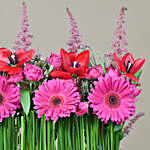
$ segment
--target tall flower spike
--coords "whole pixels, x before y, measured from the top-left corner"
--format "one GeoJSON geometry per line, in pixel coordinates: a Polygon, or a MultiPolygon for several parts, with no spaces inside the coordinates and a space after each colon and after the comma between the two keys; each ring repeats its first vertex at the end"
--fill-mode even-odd
{"type": "MultiPolygon", "coordinates": [[[[114,34],[115,34],[116,38],[113,42],[111,48],[118,56],[122,56],[122,54],[128,51],[126,48],[126,47],[128,44],[125,37],[126,37],[125,27],[124,23],[125,25],[125,18],[124,20],[125,12],[127,9],[126,7],[122,7],[120,10],[120,15],[117,22],[117,27],[114,34]]],[[[113,58],[113,53],[110,53],[106,54],[106,56],[112,60],[113,58]]]]}
{"type": "Polygon", "coordinates": [[[138,118],[140,118],[145,115],[144,114],[142,111],[142,113],[138,113],[134,118],[129,121],[128,125],[123,128],[123,131],[124,137],[129,134],[131,129],[132,129],[133,124],[138,120],[140,119],[138,118]]]}
{"type": "Polygon", "coordinates": [[[21,49],[26,50],[29,48],[30,45],[31,47],[32,41],[29,39],[33,38],[33,34],[32,36],[29,32],[29,28],[28,30],[29,27],[27,13],[27,9],[26,4],[24,1],[22,4],[23,8],[22,6],[22,17],[21,28],[17,36],[17,37],[20,39],[13,42],[17,45],[12,48],[16,50],[17,50],[21,49]]]}
{"type": "Polygon", "coordinates": [[[72,14],[69,9],[68,7],[66,10],[70,19],[71,26],[71,30],[69,31],[71,34],[72,35],[68,38],[70,38],[68,42],[67,43],[68,47],[69,45],[68,51],[74,52],[77,53],[77,49],[80,49],[82,45],[83,47],[84,45],[85,44],[81,44],[82,40],[81,35],[80,35],[78,27],[76,22],[72,14]]]}

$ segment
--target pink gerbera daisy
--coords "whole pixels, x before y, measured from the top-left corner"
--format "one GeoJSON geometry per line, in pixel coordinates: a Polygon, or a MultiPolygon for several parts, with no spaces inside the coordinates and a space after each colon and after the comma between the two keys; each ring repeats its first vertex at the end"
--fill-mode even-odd
{"type": "Polygon", "coordinates": [[[18,87],[14,84],[9,84],[9,83],[5,77],[0,76],[0,121],[1,123],[3,118],[7,118],[14,113],[15,109],[19,108],[20,106],[20,91],[19,87],[18,87]]]}
{"type": "Polygon", "coordinates": [[[49,120],[50,118],[56,122],[59,116],[60,117],[69,117],[71,112],[75,112],[75,107],[80,101],[80,95],[78,91],[77,93],[77,87],[75,87],[74,83],[63,80],[57,79],[52,79],[54,80],[50,80],[47,82],[45,81],[40,87],[39,85],[39,90],[36,90],[35,92],[35,96],[33,99],[35,106],[34,108],[37,109],[38,118],[45,114],[46,118],[46,120],[49,120]]]}
{"type": "Polygon", "coordinates": [[[134,102],[135,102],[138,100],[134,97],[137,96],[140,92],[141,90],[135,87],[133,88],[134,85],[131,85],[128,79],[126,81],[123,75],[119,76],[118,73],[118,71],[116,69],[115,71],[110,68],[108,72],[105,76],[106,77],[99,77],[97,82],[94,82],[95,88],[91,89],[92,92],[89,94],[88,98],[91,103],[90,107],[93,108],[93,112],[103,121],[104,121],[106,124],[110,118],[112,122],[121,123],[126,120],[129,119],[129,116],[134,115],[135,111],[135,106],[134,102]]]}

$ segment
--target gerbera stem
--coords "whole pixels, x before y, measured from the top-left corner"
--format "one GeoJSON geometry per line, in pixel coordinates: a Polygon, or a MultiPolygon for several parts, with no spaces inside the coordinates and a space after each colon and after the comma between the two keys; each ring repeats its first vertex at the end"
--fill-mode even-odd
{"type": "Polygon", "coordinates": [[[36,119],[35,121],[34,111],[32,111],[32,128],[33,126],[32,130],[33,134],[32,135],[32,143],[33,145],[32,146],[33,150],[35,149],[35,123],[36,119]]]}
{"type": "Polygon", "coordinates": [[[24,150],[24,116],[21,116],[21,150],[24,150]]]}
{"type": "Polygon", "coordinates": [[[101,137],[103,150],[105,150],[104,139],[104,122],[102,122],[101,125],[102,125],[101,128],[101,137]]]}
{"type": "Polygon", "coordinates": [[[0,149],[2,150],[3,148],[3,127],[1,123],[0,125],[0,149]]]}
{"type": "Polygon", "coordinates": [[[51,128],[50,119],[47,123],[47,150],[50,150],[50,142],[51,140],[50,133],[51,135],[50,131],[51,133],[50,128],[51,128]]]}
{"type": "Polygon", "coordinates": [[[86,138],[87,150],[91,149],[90,148],[89,141],[89,128],[88,119],[88,115],[86,115],[85,126],[86,134],[86,138]]]}
{"type": "Polygon", "coordinates": [[[4,132],[3,136],[4,134],[4,150],[7,150],[7,126],[6,122],[7,123],[5,119],[4,121],[4,125],[5,123],[4,127],[3,132],[4,132]]]}
{"type": "Polygon", "coordinates": [[[112,130],[114,130],[113,126],[113,122],[110,122],[110,130],[111,134],[110,132],[111,136],[111,150],[114,150],[114,141],[112,140],[114,140],[113,136],[114,138],[114,131],[112,130]]]}

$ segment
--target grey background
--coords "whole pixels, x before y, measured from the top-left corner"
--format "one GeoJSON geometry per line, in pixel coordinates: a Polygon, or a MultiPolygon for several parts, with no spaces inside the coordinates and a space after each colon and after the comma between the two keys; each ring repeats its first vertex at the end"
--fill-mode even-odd
{"type": "MultiPolygon", "coordinates": [[[[113,33],[116,27],[116,21],[119,15],[119,11],[122,6],[126,6],[128,10],[126,14],[126,21],[127,40],[129,44],[128,48],[132,54],[133,53],[136,58],[140,57],[142,58],[146,58],[146,62],[143,69],[144,71],[141,81],[143,90],[141,94],[138,98],[139,99],[136,106],[136,112],[145,112],[145,116],[138,121],[135,125],[129,136],[122,141],[121,146],[121,150],[150,150],[150,139],[150,116],[149,81],[150,81],[149,76],[150,71],[149,67],[150,45],[150,0],[26,0],[28,8],[28,17],[30,25],[30,30],[34,37],[33,41],[32,48],[37,48],[44,56],[48,56],[52,50],[58,53],[60,48],[67,48],[66,43],[68,39],[69,35],[68,31],[70,28],[69,20],[67,15],[65,11],[66,7],[69,7],[79,25],[80,32],[83,36],[83,42],[91,46],[95,53],[101,55],[101,56],[109,50],[114,37],[113,33]]],[[[16,36],[20,28],[21,18],[21,10],[22,6],[21,4],[22,0],[0,0],[0,47],[4,47],[11,48],[14,46],[13,41],[16,40],[16,36]]]]}

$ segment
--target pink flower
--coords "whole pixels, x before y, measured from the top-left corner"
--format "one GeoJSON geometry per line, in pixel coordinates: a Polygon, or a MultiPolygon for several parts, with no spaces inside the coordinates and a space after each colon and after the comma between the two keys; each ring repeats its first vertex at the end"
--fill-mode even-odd
{"type": "Polygon", "coordinates": [[[11,115],[15,113],[13,112],[18,108],[20,107],[20,91],[19,87],[18,87],[14,84],[10,84],[8,83],[6,78],[1,76],[0,77],[0,121],[1,123],[3,118],[7,118],[11,115]]]}
{"type": "Polygon", "coordinates": [[[10,75],[11,76],[7,78],[9,79],[7,79],[9,83],[17,83],[23,79],[23,76],[22,71],[20,72],[19,73],[10,75]]]}
{"type": "Polygon", "coordinates": [[[30,81],[38,81],[43,78],[43,73],[42,69],[41,69],[38,67],[34,65],[29,64],[25,64],[27,65],[25,66],[23,71],[26,79],[30,81]]]}
{"type": "Polygon", "coordinates": [[[79,116],[81,116],[88,112],[88,103],[84,102],[80,102],[76,107],[75,113],[79,116]]]}
{"type": "Polygon", "coordinates": [[[51,53],[50,57],[48,59],[47,57],[47,62],[55,68],[60,68],[62,63],[62,60],[60,56],[54,53],[51,53]]]}
{"type": "Polygon", "coordinates": [[[91,79],[96,79],[102,75],[104,74],[103,71],[102,67],[99,65],[100,66],[91,67],[93,68],[88,68],[86,71],[86,78],[91,79]]]}
{"type": "Polygon", "coordinates": [[[108,73],[104,76],[106,77],[99,77],[97,82],[94,82],[95,88],[91,89],[92,92],[89,94],[88,99],[91,104],[90,107],[93,108],[93,112],[103,121],[104,121],[106,124],[110,118],[112,122],[121,123],[129,119],[130,116],[134,115],[135,111],[135,102],[138,100],[135,98],[135,94],[136,96],[141,92],[135,86],[133,91],[133,85],[130,84],[129,80],[125,80],[124,76],[123,75],[119,76],[116,76],[116,73],[111,73],[111,76],[108,71],[108,73]]]}
{"type": "Polygon", "coordinates": [[[71,112],[75,112],[76,105],[80,102],[80,95],[78,91],[77,93],[77,89],[74,85],[74,84],[65,80],[55,79],[51,80],[50,79],[47,83],[46,80],[40,87],[39,85],[39,89],[35,91],[35,97],[33,98],[34,104],[35,105],[34,109],[37,109],[38,118],[45,114],[46,118],[46,120],[52,119],[53,120],[56,122],[59,117],[69,117],[71,113],[71,112]]]}

